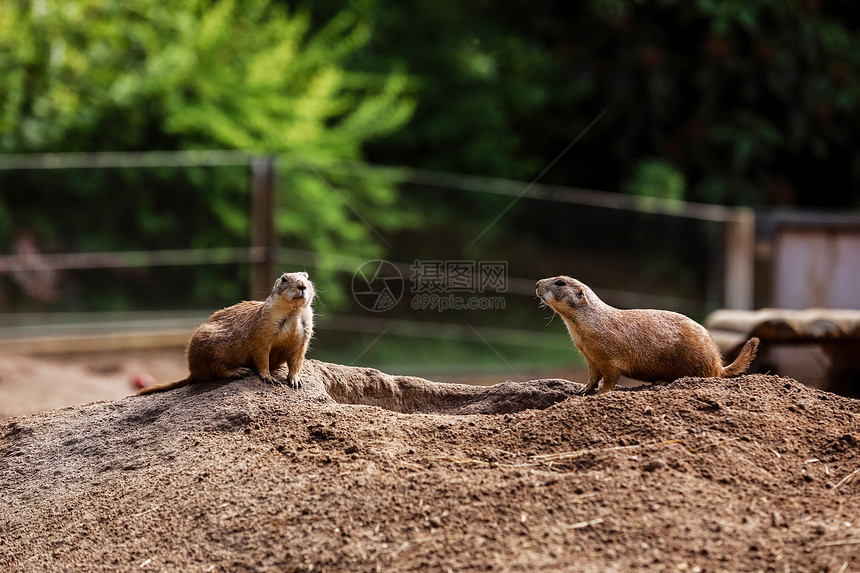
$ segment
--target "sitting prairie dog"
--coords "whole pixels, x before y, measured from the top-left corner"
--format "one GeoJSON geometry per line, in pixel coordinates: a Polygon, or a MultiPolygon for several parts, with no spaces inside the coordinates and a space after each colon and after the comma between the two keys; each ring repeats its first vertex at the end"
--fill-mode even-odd
{"type": "Polygon", "coordinates": [[[271,295],[264,301],[245,301],[215,312],[193,332],[186,350],[190,374],[187,378],[175,382],[144,388],[138,395],[160,392],[194,383],[221,379],[240,378],[258,373],[264,381],[274,384],[280,383],[270,373],[285,363],[289,366],[288,383],[295,389],[301,388],[300,370],[313,332],[313,311],[311,305],[316,292],[306,272],[285,273],[275,282],[271,295]]]}
{"type": "Polygon", "coordinates": [[[731,377],[743,373],[755,356],[760,341],[754,337],[747,341],[736,360],[728,366],[723,366],[719,349],[707,330],[701,325],[681,314],[664,310],[642,309],[621,310],[604,303],[588,286],[577,280],[566,276],[558,276],[537,281],[536,293],[543,303],[562,317],[574,343],[586,360],[589,370],[589,381],[582,394],[592,393],[602,378],[602,392],[612,391],[621,375],[648,382],[672,381],[685,376],[707,377],[731,377]]]}

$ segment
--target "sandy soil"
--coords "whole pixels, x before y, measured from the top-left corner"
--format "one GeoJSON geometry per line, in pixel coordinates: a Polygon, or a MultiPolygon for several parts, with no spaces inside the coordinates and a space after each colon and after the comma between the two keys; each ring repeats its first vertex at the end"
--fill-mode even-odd
{"type": "Polygon", "coordinates": [[[40,411],[77,405],[103,400],[116,400],[135,393],[130,381],[133,376],[146,375],[157,381],[166,381],[184,378],[188,373],[182,347],[144,350],[115,351],[100,353],[35,356],[0,356],[0,418],[23,415],[40,411]]]}
{"type": "Polygon", "coordinates": [[[648,387],[583,398],[571,395],[580,385],[562,380],[543,380],[478,388],[383,375],[377,371],[308,361],[302,391],[269,386],[254,378],[228,383],[203,384],[140,398],[133,397],[0,420],[0,571],[722,571],[860,571],[860,403],[774,376],[755,375],[726,380],[684,379],[664,387],[648,387]]]}

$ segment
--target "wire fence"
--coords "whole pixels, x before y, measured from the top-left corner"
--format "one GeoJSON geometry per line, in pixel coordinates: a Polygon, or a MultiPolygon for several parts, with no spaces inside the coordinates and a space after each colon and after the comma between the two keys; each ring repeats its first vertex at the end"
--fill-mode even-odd
{"type": "MultiPolygon", "coordinates": [[[[659,237],[663,221],[688,221],[684,225],[702,225],[719,230],[706,232],[700,255],[712,262],[703,266],[708,277],[694,279],[705,286],[692,296],[637,288],[637,280],[621,280],[591,285],[606,301],[618,306],[670,308],[698,316],[720,305],[739,308],[751,306],[752,246],[754,238],[750,214],[747,210],[661,199],[630,196],[584,189],[353,162],[323,160],[313,168],[323,176],[354,178],[367,182],[386,181],[413,195],[446,193],[511,198],[526,221],[533,212],[562,215],[570,210],[587,227],[580,213],[599,213],[600,218],[614,244],[642,242],[641,238],[619,238],[618,220],[626,218],[651,225],[644,236],[659,237]]],[[[276,266],[324,269],[349,276],[367,261],[363,258],[284,247],[276,231],[251,240],[247,246],[58,253],[20,252],[0,255],[0,278],[28,280],[60,272],[84,272],[202,266],[239,266],[251,267],[251,293],[265,292],[266,287],[253,283],[254,273],[270,280],[276,266]]],[[[348,312],[321,316],[318,327],[323,330],[358,333],[374,337],[417,338],[529,349],[570,349],[570,343],[556,331],[540,330],[548,314],[535,312],[538,319],[529,325],[512,327],[492,323],[475,325],[462,319],[434,320],[438,315],[399,313],[383,316],[352,313],[348,312]]],[[[263,188],[271,198],[274,181],[262,182],[259,178],[273,175],[258,166],[280,162],[288,169],[307,169],[306,165],[247,151],[182,151],[166,152],[15,155],[0,155],[0,171],[41,173],[62,170],[93,170],[204,167],[250,167],[248,187],[254,197],[263,188]]],[[[43,334],[62,337],[110,330],[109,323],[145,330],[159,322],[176,326],[176,317],[155,315],[145,328],[139,316],[104,313],[17,313],[8,308],[0,317],[0,338],[8,340],[43,334]]],[[[534,284],[542,275],[562,274],[565,258],[562,250],[542,264],[509,265],[503,296],[520,298],[525,305],[535,307],[534,284]],[[540,276],[516,276],[518,268],[548,269],[540,276]]],[[[275,207],[268,199],[247,209],[252,230],[272,225],[275,207]]],[[[501,242],[497,259],[507,256],[503,249],[518,249],[522,241],[538,243],[543,229],[528,229],[515,241],[501,242]]],[[[387,261],[405,278],[414,273],[415,259],[387,261]]],[[[198,311],[185,318],[181,328],[191,329],[206,315],[198,311]]],[[[545,248],[538,245],[536,253],[525,253],[525,259],[538,259],[545,248]]],[[[584,265],[586,246],[578,250],[577,266],[584,265]]],[[[451,276],[442,276],[443,286],[453,280],[451,276]]],[[[446,259],[444,251],[437,253],[437,259],[446,259]]],[[[571,233],[571,241],[582,240],[571,233]]]]}

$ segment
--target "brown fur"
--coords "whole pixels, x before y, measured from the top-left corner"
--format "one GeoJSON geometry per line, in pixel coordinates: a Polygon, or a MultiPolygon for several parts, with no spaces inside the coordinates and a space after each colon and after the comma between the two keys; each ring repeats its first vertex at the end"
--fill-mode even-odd
{"type": "Polygon", "coordinates": [[[299,372],[313,332],[313,313],[311,305],[315,292],[306,272],[284,274],[275,282],[271,295],[264,301],[244,301],[216,312],[193,332],[186,350],[190,374],[186,379],[143,389],[137,395],[159,392],[198,382],[244,377],[256,373],[265,381],[274,384],[280,383],[270,374],[286,362],[289,369],[287,381],[295,389],[302,387],[299,372]]]}
{"type": "Polygon", "coordinates": [[[563,318],[574,343],[586,360],[589,370],[589,381],[582,394],[588,394],[595,390],[599,381],[603,381],[601,392],[612,391],[621,375],[648,382],[673,381],[684,376],[705,377],[729,377],[738,375],[745,371],[755,356],[759,341],[755,336],[746,342],[736,361],[724,367],[719,349],[706,329],[686,316],[670,311],[643,309],[624,310],[615,308],[601,301],[589,287],[577,280],[566,276],[559,276],[538,281],[536,287],[537,297],[563,318]]]}

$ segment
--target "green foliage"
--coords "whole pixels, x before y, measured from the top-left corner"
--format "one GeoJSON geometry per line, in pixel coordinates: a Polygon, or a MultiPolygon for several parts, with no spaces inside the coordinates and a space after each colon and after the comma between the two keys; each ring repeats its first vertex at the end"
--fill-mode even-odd
{"type": "Polygon", "coordinates": [[[675,200],[679,201],[684,199],[685,181],[683,174],[665,161],[657,159],[645,159],[638,163],[632,176],[625,186],[625,192],[636,196],[675,200]]]}
{"type": "Polygon", "coordinates": [[[362,45],[370,34],[369,24],[350,11],[342,12],[309,38],[310,15],[304,11],[292,15],[270,0],[224,1],[184,0],[167,5],[151,0],[120,2],[62,1],[6,4],[0,26],[3,48],[2,72],[9,84],[0,106],[4,110],[0,144],[3,151],[31,151],[153,148],[155,143],[171,143],[170,147],[221,147],[275,151],[301,150],[305,153],[347,158],[357,156],[363,141],[393,131],[410,116],[412,104],[402,97],[406,79],[399,71],[382,76],[350,73],[343,67],[342,60],[362,45]],[[122,118],[122,124],[107,123],[122,118]]]}
{"type": "MultiPolygon", "coordinates": [[[[292,161],[294,168],[281,171],[278,228],[284,246],[363,256],[382,253],[383,244],[375,234],[415,223],[416,217],[394,210],[395,188],[390,182],[365,182],[318,175],[311,167],[332,159],[360,159],[365,142],[393,132],[407,121],[414,107],[405,73],[397,70],[374,73],[351,71],[344,62],[368,41],[372,29],[369,21],[349,9],[337,12],[311,34],[311,14],[306,10],[291,11],[273,0],[180,0],[168,3],[151,0],[47,0],[35,3],[11,0],[0,7],[0,74],[5,80],[0,94],[0,152],[18,152],[237,148],[279,155],[292,161]]],[[[2,174],[0,212],[9,212],[13,204],[23,215],[0,233],[3,248],[23,229],[37,230],[40,242],[57,249],[140,249],[247,245],[250,179],[244,170],[220,170],[218,178],[202,167],[181,171],[149,170],[72,172],[50,199],[38,194],[11,191],[27,179],[46,186],[50,175],[2,174]],[[112,221],[93,220],[93,201],[111,215],[112,221]],[[57,202],[59,212],[43,206],[48,200],[57,202]]]]}
{"type": "MultiPolygon", "coordinates": [[[[357,64],[378,71],[403,62],[413,75],[420,102],[409,127],[370,145],[370,157],[390,163],[530,180],[543,170],[607,106],[610,111],[542,178],[545,182],[620,191],[633,166],[653,158],[671,163],[687,179],[687,199],[728,204],[785,204],[842,207],[860,205],[860,178],[852,150],[860,116],[860,40],[857,4],[849,1],[715,0],[591,0],[584,2],[458,2],[367,0],[360,3],[377,24],[372,40],[354,55],[357,64]]],[[[339,3],[316,0],[312,10],[324,14],[336,9],[339,3]]]]}
{"type": "MultiPolygon", "coordinates": [[[[373,257],[386,254],[382,239],[432,217],[435,248],[459,249],[511,203],[506,197],[468,196],[411,185],[400,194],[390,181],[328,170],[338,160],[369,158],[375,162],[531,180],[558,158],[541,182],[728,204],[780,204],[843,207],[860,205],[860,170],[854,166],[860,95],[860,9],[846,0],[588,0],[584,3],[354,0],[350,2],[287,0],[181,0],[167,4],[149,0],[47,0],[31,3],[9,0],[0,4],[0,152],[224,148],[254,149],[281,157],[277,222],[283,246],[316,251],[324,268],[339,256],[373,257]],[[608,110],[566,154],[558,156],[603,110],[608,110]]],[[[29,229],[50,250],[146,249],[247,245],[248,173],[242,169],[195,168],[69,172],[58,174],[0,173],[0,248],[6,248],[18,233],[29,229]]],[[[224,276],[206,270],[185,289],[209,300],[225,295],[224,276]]],[[[504,237],[516,223],[521,201],[495,225],[478,248],[504,237]]]]}

